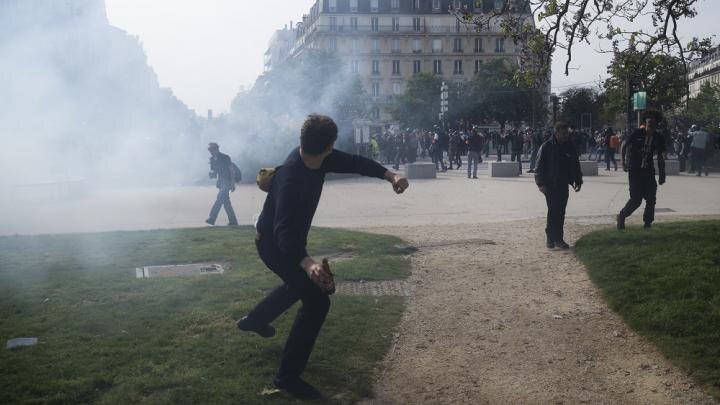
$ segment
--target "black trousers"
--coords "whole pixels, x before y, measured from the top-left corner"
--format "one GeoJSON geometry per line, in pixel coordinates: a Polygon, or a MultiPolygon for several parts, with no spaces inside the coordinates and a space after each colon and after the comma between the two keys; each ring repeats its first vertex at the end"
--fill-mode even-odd
{"type": "Polygon", "coordinates": [[[297,313],[291,330],[285,345],[277,378],[282,381],[291,381],[299,377],[304,370],[314,346],[316,339],[323,324],[330,307],[330,300],[327,294],[323,293],[310,279],[305,272],[299,265],[287,261],[271,241],[263,240],[255,242],[257,247],[260,257],[267,267],[281,278],[284,283],[276,288],[249,313],[248,317],[251,322],[259,324],[269,324],[299,300],[303,303],[297,313]]]}
{"type": "Polygon", "coordinates": [[[643,198],[645,201],[645,208],[643,216],[643,223],[650,224],[654,221],[657,189],[657,183],[655,179],[655,175],[653,170],[643,169],[639,169],[629,171],[629,182],[630,198],[620,213],[624,218],[630,216],[641,205],[643,198]]]}
{"type": "Polygon", "coordinates": [[[557,188],[550,188],[546,189],[545,197],[548,209],[546,230],[547,240],[553,242],[559,242],[564,240],[564,224],[566,211],[569,195],[569,189],[568,184],[557,188]]]}

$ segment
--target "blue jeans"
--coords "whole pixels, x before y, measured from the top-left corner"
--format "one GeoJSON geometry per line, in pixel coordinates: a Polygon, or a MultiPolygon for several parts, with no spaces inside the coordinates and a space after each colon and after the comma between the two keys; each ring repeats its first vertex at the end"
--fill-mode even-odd
{"type": "Polygon", "coordinates": [[[472,176],[477,178],[477,170],[478,164],[480,160],[480,152],[468,151],[467,169],[468,177],[472,176]]]}
{"type": "Polygon", "coordinates": [[[214,204],[211,209],[209,216],[208,221],[214,224],[221,208],[224,206],[230,224],[237,224],[237,219],[234,211],[232,206],[229,194],[232,188],[232,184],[226,184],[222,183],[218,185],[219,189],[216,200],[214,204]]]}

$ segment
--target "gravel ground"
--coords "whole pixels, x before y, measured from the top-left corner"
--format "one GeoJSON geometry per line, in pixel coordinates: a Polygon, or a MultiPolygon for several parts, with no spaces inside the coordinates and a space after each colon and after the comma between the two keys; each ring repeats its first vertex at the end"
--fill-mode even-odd
{"type": "MultiPolygon", "coordinates": [[[[546,249],[544,245],[544,220],[535,220],[453,226],[439,226],[372,228],[363,230],[400,236],[413,245],[427,245],[412,256],[413,270],[409,283],[413,288],[408,307],[376,385],[376,399],[367,402],[372,404],[417,403],[442,404],[582,404],[694,404],[715,403],[680,370],[671,364],[650,344],[627,328],[619,316],[608,309],[599,291],[590,281],[584,268],[571,252],[546,249]],[[467,240],[472,237],[491,240],[496,243],[445,245],[454,240],[467,240]]],[[[569,221],[566,226],[567,240],[572,243],[582,234],[606,225],[580,225],[581,221],[569,221]]]]}

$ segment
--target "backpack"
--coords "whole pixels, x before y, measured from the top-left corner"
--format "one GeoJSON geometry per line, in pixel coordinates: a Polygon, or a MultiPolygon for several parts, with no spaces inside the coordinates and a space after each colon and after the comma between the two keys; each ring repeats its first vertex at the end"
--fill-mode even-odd
{"type": "Polygon", "coordinates": [[[613,149],[617,149],[618,148],[620,143],[617,135],[613,134],[610,139],[609,143],[609,147],[613,149]]]}
{"type": "Polygon", "coordinates": [[[242,172],[237,165],[233,162],[232,163],[234,169],[235,175],[233,179],[233,182],[236,183],[240,183],[242,180],[242,172]]]}

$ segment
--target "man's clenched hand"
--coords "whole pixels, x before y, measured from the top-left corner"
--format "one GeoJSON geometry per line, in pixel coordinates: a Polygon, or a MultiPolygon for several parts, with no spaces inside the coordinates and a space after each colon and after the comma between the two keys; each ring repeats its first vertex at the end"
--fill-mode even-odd
{"type": "Polygon", "coordinates": [[[398,194],[401,194],[410,187],[407,178],[401,176],[390,171],[385,172],[385,179],[391,183],[394,191],[398,194]]]}

